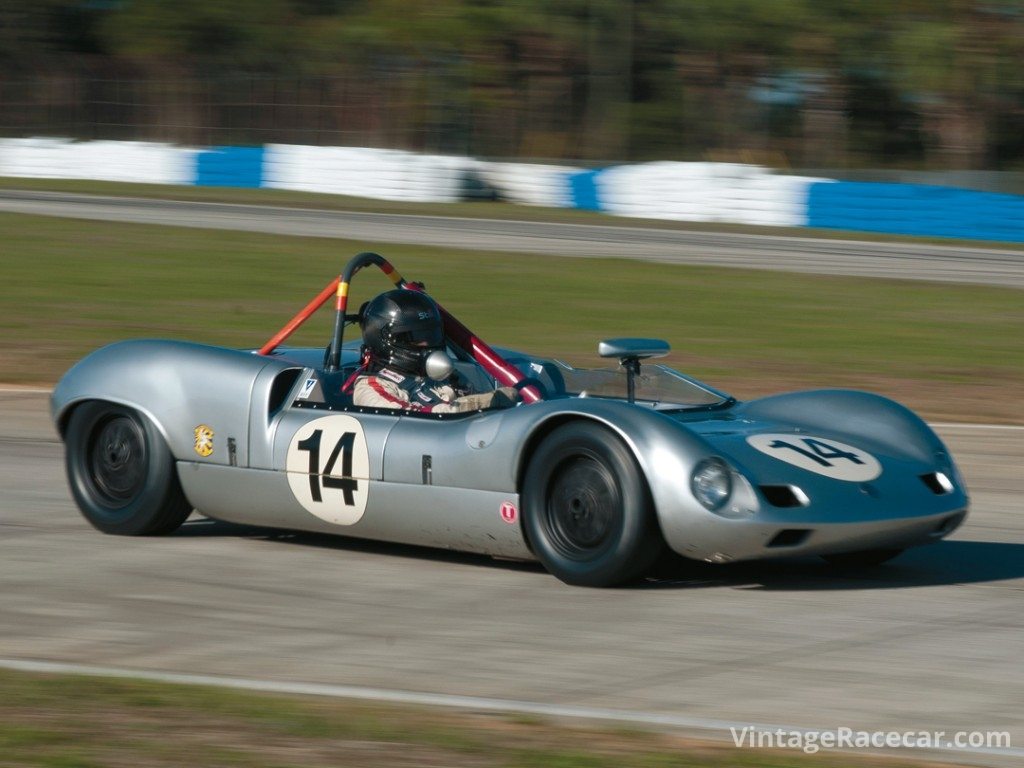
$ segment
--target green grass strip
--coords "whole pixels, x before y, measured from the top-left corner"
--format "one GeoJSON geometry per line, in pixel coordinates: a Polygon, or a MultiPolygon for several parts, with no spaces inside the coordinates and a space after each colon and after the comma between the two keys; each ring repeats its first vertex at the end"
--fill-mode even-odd
{"type": "Polygon", "coordinates": [[[917,761],[821,752],[812,756],[789,750],[746,749],[631,728],[559,724],[533,716],[470,713],[399,705],[233,691],[225,689],[130,680],[0,671],[0,766],[62,768],[220,766],[235,768],[270,768],[354,765],[376,767],[443,765],[452,768],[838,768],[921,766],[917,761]]]}
{"type": "MultiPolygon", "coordinates": [[[[409,279],[424,280],[433,296],[492,344],[507,345],[599,366],[595,345],[602,338],[634,335],[666,338],[674,347],[670,364],[744,398],[796,388],[849,385],[889,394],[937,418],[1022,420],[1019,403],[1024,399],[1024,307],[1019,290],[931,283],[824,276],[488,252],[479,254],[437,248],[0,214],[0,382],[52,383],[82,354],[114,340],[136,337],[178,338],[239,347],[257,347],[337,274],[351,255],[366,248],[380,250],[409,279]]],[[[297,335],[296,343],[322,347],[328,340],[331,318],[325,310],[297,335]]],[[[354,282],[352,307],[390,285],[382,276],[366,270],[354,282]]]]}

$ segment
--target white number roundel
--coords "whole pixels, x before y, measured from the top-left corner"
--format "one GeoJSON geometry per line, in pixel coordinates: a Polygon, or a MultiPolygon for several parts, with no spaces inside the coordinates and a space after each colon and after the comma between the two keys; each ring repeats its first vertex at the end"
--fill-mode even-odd
{"type": "Polygon", "coordinates": [[[352,525],[360,519],[365,511],[368,495],[369,461],[366,440],[361,426],[355,418],[345,415],[332,415],[313,420],[300,428],[291,439],[286,460],[287,478],[293,494],[303,507],[314,515],[328,522],[339,525],[352,525]]]}
{"type": "Polygon", "coordinates": [[[772,457],[799,467],[834,479],[855,482],[865,482],[877,478],[882,472],[881,464],[874,456],[857,448],[831,439],[799,434],[779,434],[757,434],[747,438],[747,442],[756,449],[772,457]]]}

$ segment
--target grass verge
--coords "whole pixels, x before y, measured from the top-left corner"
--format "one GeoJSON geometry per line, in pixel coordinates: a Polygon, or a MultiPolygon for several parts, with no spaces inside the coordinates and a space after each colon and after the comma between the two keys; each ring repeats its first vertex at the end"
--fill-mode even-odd
{"type": "MultiPolygon", "coordinates": [[[[0,381],[25,384],[54,382],[78,357],[103,344],[130,337],[182,338],[237,347],[257,347],[315,294],[356,251],[378,247],[407,278],[425,280],[432,294],[489,341],[597,365],[596,342],[602,338],[633,335],[665,337],[675,349],[669,363],[744,398],[797,388],[831,386],[871,389],[895,397],[933,418],[1021,420],[1020,402],[1024,401],[1024,310],[1020,290],[639,263],[608,259],[579,259],[488,252],[480,255],[434,248],[0,214],[0,307],[0,381]]],[[[325,311],[295,338],[297,343],[321,347],[328,339],[331,317],[325,311]]],[[[367,272],[354,282],[353,304],[390,286],[382,277],[367,272]]]]}
{"type": "Polygon", "coordinates": [[[787,768],[924,767],[926,763],[837,753],[808,755],[796,751],[744,749],[620,727],[570,726],[531,716],[469,713],[397,705],[275,695],[135,680],[36,674],[0,670],[0,765],[48,768],[227,766],[234,768],[345,766],[385,767],[420,766],[528,768],[787,768]]]}

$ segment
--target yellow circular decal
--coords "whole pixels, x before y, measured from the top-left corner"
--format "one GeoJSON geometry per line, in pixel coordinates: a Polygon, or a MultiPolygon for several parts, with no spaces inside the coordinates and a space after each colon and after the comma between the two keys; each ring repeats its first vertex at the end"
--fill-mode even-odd
{"type": "Polygon", "coordinates": [[[214,431],[206,425],[200,424],[194,428],[194,449],[197,454],[202,457],[209,457],[213,452],[214,448],[213,443],[214,431]]]}

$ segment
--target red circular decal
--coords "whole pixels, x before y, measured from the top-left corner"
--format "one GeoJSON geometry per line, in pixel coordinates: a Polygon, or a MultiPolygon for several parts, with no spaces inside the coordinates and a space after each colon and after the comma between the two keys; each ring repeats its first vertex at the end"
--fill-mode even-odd
{"type": "Polygon", "coordinates": [[[501,504],[500,509],[500,517],[507,523],[512,524],[516,523],[518,516],[518,512],[516,507],[513,503],[506,501],[501,504]]]}

